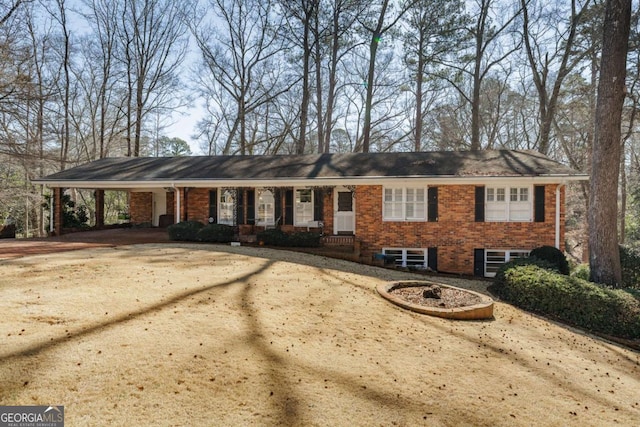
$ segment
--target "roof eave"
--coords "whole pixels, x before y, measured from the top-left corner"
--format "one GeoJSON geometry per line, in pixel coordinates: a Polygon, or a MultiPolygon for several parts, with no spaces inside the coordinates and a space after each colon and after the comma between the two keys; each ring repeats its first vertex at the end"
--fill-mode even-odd
{"type": "Polygon", "coordinates": [[[398,184],[423,180],[433,185],[457,184],[458,185],[499,182],[506,180],[515,182],[554,183],[560,183],[572,181],[584,181],[589,179],[589,175],[581,174],[572,175],[558,174],[546,174],[534,176],[523,175],[493,176],[399,176],[392,177],[384,176],[371,177],[311,178],[253,179],[208,179],[186,180],[142,180],[128,181],[106,180],[89,181],[83,180],[50,180],[44,179],[32,180],[32,184],[43,185],[52,188],[62,187],[69,188],[135,189],[144,188],[206,187],[244,187],[259,186],[263,187],[296,186],[378,185],[383,182],[389,184],[398,184]]]}

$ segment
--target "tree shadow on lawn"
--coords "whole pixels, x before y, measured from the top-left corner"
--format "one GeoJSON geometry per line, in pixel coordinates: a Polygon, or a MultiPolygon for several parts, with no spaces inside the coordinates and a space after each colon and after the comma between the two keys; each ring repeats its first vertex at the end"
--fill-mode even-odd
{"type": "MultiPolygon", "coordinates": [[[[541,359],[535,359],[526,353],[524,343],[520,343],[518,337],[510,337],[503,332],[503,342],[510,339],[511,343],[499,343],[497,335],[482,338],[477,329],[497,329],[503,331],[503,326],[493,320],[468,320],[462,321],[441,319],[413,312],[394,305],[379,298],[383,303],[391,305],[398,312],[397,316],[407,316],[418,322],[428,324],[428,327],[438,329],[441,336],[447,339],[456,339],[473,344],[481,352],[488,352],[488,357],[505,360],[503,365],[518,364],[523,372],[531,372],[535,377],[542,378],[550,387],[556,387],[561,378],[558,374],[565,372],[568,377],[580,373],[569,363],[562,364],[563,355],[558,356],[559,362],[550,358],[548,363],[541,359]]],[[[630,372],[640,363],[638,359],[634,360],[620,347],[562,324],[554,322],[539,316],[532,315],[509,305],[512,310],[521,311],[525,317],[536,323],[529,328],[530,338],[534,345],[543,347],[545,342],[559,337],[551,338],[552,328],[558,328],[558,333],[565,335],[563,342],[574,351],[575,356],[607,366],[611,366],[612,370],[622,368],[621,364],[627,364],[624,370],[630,372]],[[576,339],[590,341],[585,349],[583,343],[575,343],[576,339]],[[567,341],[573,335],[574,343],[570,345],[567,341]],[[547,331],[543,330],[544,323],[549,323],[547,331]],[[599,350],[596,361],[596,351],[592,352],[592,348],[599,350]]],[[[624,407],[623,402],[599,392],[589,381],[581,382],[586,386],[580,387],[580,381],[565,381],[563,386],[570,392],[588,396],[592,399],[599,402],[605,407],[624,407]]],[[[506,385],[513,382],[513,378],[506,376],[500,369],[486,374],[503,379],[495,383],[506,385]]],[[[368,287],[354,281],[346,281],[346,284],[368,291],[368,287]]],[[[327,275],[331,275],[331,271],[323,271],[327,275]]],[[[389,319],[391,325],[394,319],[389,319]]]]}
{"type": "MultiPolygon", "coordinates": [[[[416,413],[424,409],[424,402],[415,396],[394,393],[358,378],[357,372],[348,373],[335,369],[296,362],[293,358],[284,357],[272,349],[265,337],[267,328],[260,319],[260,312],[252,303],[258,300],[254,294],[260,287],[251,285],[251,278],[266,272],[278,261],[291,262],[286,253],[258,248],[240,249],[217,245],[187,245],[187,249],[196,249],[208,252],[234,253],[264,260],[250,272],[224,282],[201,287],[176,294],[160,302],[75,331],[47,342],[36,343],[0,358],[0,365],[11,378],[2,384],[2,396],[6,397],[22,390],[25,382],[20,369],[11,369],[11,365],[19,362],[28,365],[31,358],[58,346],[127,322],[151,313],[158,312],[198,295],[240,284],[240,304],[238,309],[246,312],[242,320],[247,323],[249,337],[247,341],[272,367],[265,372],[278,392],[273,401],[273,406],[278,413],[277,417],[280,423],[290,425],[300,421],[302,414],[302,397],[296,395],[296,387],[288,373],[293,364],[317,378],[329,378],[349,394],[366,399],[378,406],[396,409],[403,408],[416,413]]],[[[479,324],[490,328],[491,322],[468,322],[463,324],[470,326],[472,331],[466,332],[464,327],[456,328],[457,321],[430,318],[395,307],[387,313],[389,324],[393,322],[395,316],[408,316],[416,322],[427,323],[429,327],[439,330],[443,338],[461,340],[488,352],[488,356],[503,359],[505,364],[516,363],[524,370],[544,379],[546,383],[556,385],[559,378],[552,374],[553,370],[564,366],[540,366],[539,362],[528,361],[526,354],[506,344],[501,345],[493,338],[484,339],[473,335],[479,324]]],[[[372,271],[371,267],[345,262],[337,262],[321,257],[307,256],[309,263],[297,264],[316,269],[318,278],[332,278],[335,282],[370,293],[373,298],[378,298],[374,287],[335,274],[332,270],[379,279],[378,270],[389,274],[393,280],[396,272],[377,269],[372,271]]],[[[607,406],[612,406],[612,400],[576,384],[568,390],[587,395],[607,406]]],[[[499,382],[505,385],[512,380],[499,371],[484,374],[503,378],[499,382]]],[[[165,261],[152,255],[145,261],[150,263],[165,262],[168,253],[164,253],[165,261]]],[[[196,264],[210,265],[211,259],[204,258],[196,264]]],[[[380,297],[374,304],[390,305],[380,297]]],[[[447,401],[447,392],[442,392],[437,396],[447,401]]],[[[580,356],[586,358],[591,356],[580,349],[580,356]]],[[[535,333],[542,339],[543,331],[535,329],[535,333]]],[[[30,373],[35,376],[39,366],[30,373]]],[[[479,425],[488,420],[478,419],[479,425]]],[[[126,257],[129,253],[124,251],[121,256],[126,257]]],[[[133,247],[132,254],[139,255],[133,247]]],[[[629,359],[628,363],[638,363],[629,359]]],[[[186,245],[177,245],[180,249],[186,245]]]]}

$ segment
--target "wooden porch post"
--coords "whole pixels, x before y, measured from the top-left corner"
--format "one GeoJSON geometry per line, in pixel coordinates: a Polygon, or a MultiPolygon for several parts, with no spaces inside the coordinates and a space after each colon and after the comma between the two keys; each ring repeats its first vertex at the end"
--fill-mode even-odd
{"type": "Polygon", "coordinates": [[[96,189],[94,194],[95,196],[95,220],[96,228],[102,228],[104,225],[104,190],[100,189],[96,189]]]}
{"type": "Polygon", "coordinates": [[[62,201],[62,197],[63,189],[58,187],[53,189],[54,193],[53,198],[54,196],[53,210],[52,214],[54,219],[54,226],[53,235],[62,235],[63,224],[62,201]]]}

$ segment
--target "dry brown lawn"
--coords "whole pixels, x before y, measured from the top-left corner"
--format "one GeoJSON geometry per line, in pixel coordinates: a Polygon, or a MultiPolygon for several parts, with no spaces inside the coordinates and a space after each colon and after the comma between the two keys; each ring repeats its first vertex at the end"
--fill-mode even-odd
{"type": "MultiPolygon", "coordinates": [[[[520,426],[640,425],[640,354],[525,313],[506,304],[496,303],[495,320],[468,322],[439,319],[406,311],[377,296],[375,286],[383,281],[409,279],[412,275],[304,254],[260,248],[178,244],[153,244],[89,249],[0,261],[0,405],[64,404],[67,426],[224,426],[263,425],[348,426],[520,426]]],[[[440,281],[483,291],[487,283],[444,278],[440,281]]]]}

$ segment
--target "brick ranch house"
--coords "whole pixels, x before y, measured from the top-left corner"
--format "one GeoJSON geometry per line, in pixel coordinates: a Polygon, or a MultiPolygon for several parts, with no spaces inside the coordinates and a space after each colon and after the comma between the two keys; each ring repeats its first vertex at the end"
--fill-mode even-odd
{"type": "Polygon", "coordinates": [[[239,241],[250,242],[261,229],[279,227],[286,232],[312,230],[322,232],[327,243],[345,240],[357,243],[363,261],[371,260],[375,254],[392,255],[398,265],[476,276],[492,276],[503,262],[527,255],[532,248],[545,245],[562,248],[565,230],[565,186],[569,181],[586,180],[587,176],[533,151],[492,150],[473,152],[423,152],[261,156],[213,156],[158,158],[106,158],[50,175],[34,182],[54,189],[54,212],[51,231],[61,231],[60,198],[64,188],[96,189],[96,225],[104,225],[104,189],[127,190],[130,197],[130,219],[132,223],[159,226],[190,220],[236,226],[239,241]]]}

